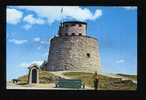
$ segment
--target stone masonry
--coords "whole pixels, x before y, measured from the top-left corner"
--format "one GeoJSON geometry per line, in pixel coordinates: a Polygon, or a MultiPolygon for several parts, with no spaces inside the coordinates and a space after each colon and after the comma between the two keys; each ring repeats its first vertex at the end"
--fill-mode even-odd
{"type": "MultiPolygon", "coordinates": [[[[90,37],[85,35],[85,33],[84,34],[76,35],[71,35],[71,31],[66,37],[65,33],[63,36],[58,36],[51,39],[49,53],[48,57],[48,61],[47,68],[45,68],[49,71],[63,71],[67,70],[72,71],[80,71],[91,72],[100,71],[100,67],[99,52],[99,48],[97,39],[95,38],[90,37]]],[[[78,21],[77,25],[79,23],[78,21]]],[[[86,31],[82,31],[84,32],[86,31]]],[[[62,32],[61,34],[63,34],[62,32]]]]}

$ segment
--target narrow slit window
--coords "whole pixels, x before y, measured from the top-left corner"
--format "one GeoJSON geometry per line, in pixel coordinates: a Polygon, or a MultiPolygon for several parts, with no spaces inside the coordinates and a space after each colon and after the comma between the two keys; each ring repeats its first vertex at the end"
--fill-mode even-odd
{"type": "Polygon", "coordinates": [[[79,37],[80,36],[83,34],[79,33],[79,37]]]}
{"type": "Polygon", "coordinates": [[[90,53],[88,53],[86,54],[88,58],[90,57],[90,53]]]}
{"type": "Polygon", "coordinates": [[[65,27],[68,27],[68,25],[65,25],[65,27]]]}
{"type": "Polygon", "coordinates": [[[79,27],[82,27],[82,24],[79,24],[79,27]]]}
{"type": "Polygon", "coordinates": [[[68,33],[65,33],[65,36],[68,36],[68,33]]]}
{"type": "Polygon", "coordinates": [[[77,24],[71,24],[71,26],[75,26],[77,24]]]}
{"type": "Polygon", "coordinates": [[[75,33],[72,33],[72,36],[75,36],[75,33]]]}

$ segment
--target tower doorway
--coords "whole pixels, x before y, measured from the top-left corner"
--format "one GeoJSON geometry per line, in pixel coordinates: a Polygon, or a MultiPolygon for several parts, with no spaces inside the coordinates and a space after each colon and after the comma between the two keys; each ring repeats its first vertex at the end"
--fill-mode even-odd
{"type": "Polygon", "coordinates": [[[32,83],[37,83],[37,69],[33,69],[32,72],[32,83]]]}
{"type": "Polygon", "coordinates": [[[37,84],[39,83],[39,68],[36,64],[32,64],[29,68],[28,66],[29,72],[28,78],[28,82],[31,86],[32,83],[37,84]]]}

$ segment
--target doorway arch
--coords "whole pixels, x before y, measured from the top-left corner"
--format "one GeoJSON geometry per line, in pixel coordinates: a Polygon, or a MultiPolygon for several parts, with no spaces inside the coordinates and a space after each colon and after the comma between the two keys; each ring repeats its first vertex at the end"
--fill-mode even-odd
{"type": "Polygon", "coordinates": [[[37,69],[32,69],[32,83],[37,83],[37,69]]]}
{"type": "Polygon", "coordinates": [[[39,82],[39,67],[35,64],[33,64],[28,68],[29,70],[28,80],[29,84],[33,84],[31,83],[35,84],[38,84],[39,82]]]}

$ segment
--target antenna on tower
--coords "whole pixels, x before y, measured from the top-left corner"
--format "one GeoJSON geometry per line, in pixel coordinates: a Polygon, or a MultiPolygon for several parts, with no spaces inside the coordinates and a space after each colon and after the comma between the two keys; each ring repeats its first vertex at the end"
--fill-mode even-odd
{"type": "Polygon", "coordinates": [[[61,31],[61,29],[63,26],[63,13],[62,15],[63,11],[63,8],[61,8],[61,13],[60,14],[61,18],[59,28],[58,34],[60,35],[61,31]]]}
{"type": "Polygon", "coordinates": [[[63,13],[62,15],[63,11],[63,8],[61,8],[61,28],[63,25],[63,13]]]}

